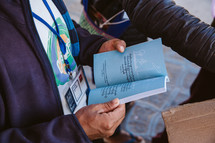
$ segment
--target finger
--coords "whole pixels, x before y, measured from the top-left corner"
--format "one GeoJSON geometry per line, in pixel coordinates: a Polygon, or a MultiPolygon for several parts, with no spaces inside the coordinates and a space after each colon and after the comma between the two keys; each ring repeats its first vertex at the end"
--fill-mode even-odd
{"type": "MultiPolygon", "coordinates": [[[[112,123],[111,122],[112,126],[109,130],[109,132],[115,133],[114,132],[116,129],[122,122],[125,116],[123,113],[122,116],[116,116],[119,118],[109,119],[113,122],[112,123]]],[[[112,133],[108,134],[111,135],[111,134],[112,133]]],[[[123,106],[123,108],[124,108],[124,107],[123,106]]]]}
{"type": "Polygon", "coordinates": [[[105,137],[111,136],[114,132],[116,129],[120,124],[123,120],[125,116],[125,106],[123,105],[119,105],[116,109],[110,112],[106,113],[100,114],[102,118],[100,119],[105,123],[101,124],[103,125],[102,132],[104,133],[105,137]],[[116,114],[112,114],[113,112],[117,112],[116,114]]]}
{"type": "Polygon", "coordinates": [[[98,105],[98,111],[99,113],[103,113],[110,112],[119,106],[119,99],[117,98],[115,99],[105,103],[99,104],[98,105]]]}
{"type": "Polygon", "coordinates": [[[112,128],[114,131],[115,131],[117,127],[121,124],[124,119],[124,116],[123,116],[117,120],[114,124],[112,128]]]}
{"type": "Polygon", "coordinates": [[[116,50],[122,53],[124,52],[126,45],[125,41],[121,40],[116,40],[114,46],[116,50]]]}
{"type": "Polygon", "coordinates": [[[107,113],[107,115],[108,113],[110,117],[114,118],[118,117],[121,118],[125,116],[125,104],[121,104],[111,112],[107,113]]]}
{"type": "Polygon", "coordinates": [[[102,115],[106,118],[109,118],[112,122],[113,120],[114,125],[115,123],[116,122],[120,119],[125,117],[125,104],[120,104],[119,106],[112,111],[107,113],[104,115],[102,115]]]}
{"type": "Polygon", "coordinates": [[[103,129],[104,135],[104,137],[109,137],[113,135],[116,129],[122,122],[124,118],[119,118],[121,119],[117,120],[118,121],[114,123],[111,127],[112,128],[103,128],[104,130],[103,129]]]}

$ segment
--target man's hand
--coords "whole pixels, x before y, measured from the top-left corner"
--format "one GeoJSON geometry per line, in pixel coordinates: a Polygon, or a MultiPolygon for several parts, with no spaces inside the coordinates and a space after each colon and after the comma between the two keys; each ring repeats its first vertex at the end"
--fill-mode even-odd
{"type": "Polygon", "coordinates": [[[124,52],[126,45],[125,41],[118,39],[111,39],[113,40],[109,40],[105,42],[104,42],[99,50],[98,54],[99,53],[106,52],[108,51],[117,50],[122,53],[123,52],[124,52]]]}
{"type": "Polygon", "coordinates": [[[81,125],[89,138],[92,140],[100,138],[107,137],[111,136],[122,121],[124,119],[125,115],[125,105],[123,104],[119,104],[119,99],[115,99],[111,101],[106,103],[100,104],[95,104],[88,106],[86,106],[81,109],[77,112],[76,111],[76,116],[78,119],[81,125]]]}

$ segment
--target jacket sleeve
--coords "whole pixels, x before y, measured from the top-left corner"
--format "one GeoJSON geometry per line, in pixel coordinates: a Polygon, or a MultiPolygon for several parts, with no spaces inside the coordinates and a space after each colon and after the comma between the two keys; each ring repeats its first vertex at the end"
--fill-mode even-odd
{"type": "Polygon", "coordinates": [[[101,36],[91,34],[86,30],[82,28],[74,21],[73,22],[77,32],[80,44],[80,52],[78,57],[76,57],[76,61],[78,64],[85,65],[93,66],[93,54],[96,54],[100,48],[102,44],[106,41],[107,41],[107,39],[101,36]]]}
{"type": "Polygon", "coordinates": [[[60,116],[48,122],[41,123],[26,127],[15,127],[11,128],[9,125],[13,123],[15,123],[16,122],[12,120],[8,120],[6,117],[10,115],[5,111],[4,100],[1,95],[1,92],[0,94],[0,143],[66,143],[70,142],[71,143],[75,142],[76,143],[89,143],[91,142],[81,127],[77,119],[74,115],[60,116]]]}
{"type": "Polygon", "coordinates": [[[14,121],[7,120],[3,117],[7,116],[6,112],[3,111],[4,107],[3,100],[1,94],[0,95],[0,143],[74,143],[89,143],[91,142],[79,124],[76,117],[74,115],[62,116],[55,118],[51,121],[33,125],[28,127],[8,127],[6,126],[11,123],[8,122],[12,122],[14,121]]]}
{"type": "Polygon", "coordinates": [[[184,57],[202,67],[215,73],[215,29],[209,25],[203,22],[199,19],[192,15],[186,10],[182,7],[178,6],[171,0],[123,0],[123,7],[127,13],[131,21],[137,28],[147,36],[152,38],[156,38],[161,37],[164,44],[171,47],[175,51],[184,57]]]}
{"type": "Polygon", "coordinates": [[[22,128],[9,128],[0,132],[0,142],[3,143],[74,143],[89,143],[91,142],[83,131],[80,133],[81,128],[77,128],[77,123],[74,123],[73,117],[69,116],[65,117],[59,117],[49,122],[38,124],[30,127],[22,128]],[[72,122],[75,124],[70,124],[67,122],[72,122]]]}

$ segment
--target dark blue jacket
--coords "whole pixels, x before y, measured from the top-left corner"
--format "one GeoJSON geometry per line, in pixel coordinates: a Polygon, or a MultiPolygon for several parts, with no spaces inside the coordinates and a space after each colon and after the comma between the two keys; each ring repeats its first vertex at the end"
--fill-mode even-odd
{"type": "MultiPolygon", "coordinates": [[[[29,142],[58,143],[67,143],[76,142],[81,143],[90,141],[83,130],[75,116],[76,115],[63,115],[63,112],[60,99],[59,94],[52,69],[39,37],[35,28],[28,0],[1,0],[0,3],[0,143],[21,143],[29,142]]],[[[79,37],[80,45],[80,51],[79,55],[76,59],[77,63],[82,64],[92,65],[93,61],[93,54],[97,52],[102,43],[107,40],[99,36],[91,35],[74,22],[79,37]]],[[[62,14],[66,14],[67,10],[61,0],[52,0],[56,5],[62,14]]]]}

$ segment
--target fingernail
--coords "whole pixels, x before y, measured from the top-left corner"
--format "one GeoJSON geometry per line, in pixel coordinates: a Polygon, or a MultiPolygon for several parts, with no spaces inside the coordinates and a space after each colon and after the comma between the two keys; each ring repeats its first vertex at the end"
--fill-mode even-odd
{"type": "Polygon", "coordinates": [[[119,102],[119,99],[117,98],[113,100],[113,104],[117,104],[118,106],[119,102]]]}
{"type": "Polygon", "coordinates": [[[119,47],[121,52],[125,52],[124,51],[125,48],[122,46],[119,47]]]}

